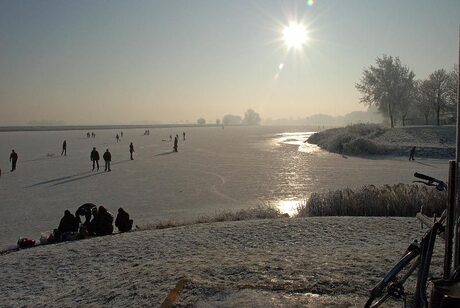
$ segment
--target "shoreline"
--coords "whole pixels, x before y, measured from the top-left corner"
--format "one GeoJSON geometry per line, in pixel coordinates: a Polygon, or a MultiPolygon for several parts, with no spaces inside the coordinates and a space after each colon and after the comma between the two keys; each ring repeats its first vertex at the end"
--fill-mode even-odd
{"type": "MultiPolygon", "coordinates": [[[[412,240],[420,237],[423,233],[415,218],[329,217],[311,217],[307,218],[257,220],[199,224],[166,229],[126,233],[74,242],[65,242],[54,245],[22,250],[14,254],[0,255],[0,264],[5,270],[0,291],[4,295],[0,301],[1,305],[14,306],[45,305],[55,307],[82,305],[121,307],[130,306],[159,306],[182,279],[188,280],[175,303],[176,307],[225,305],[230,306],[305,306],[316,307],[344,305],[348,307],[362,307],[371,288],[380,280],[382,275],[403,253],[412,240]]],[[[442,269],[441,246],[437,245],[433,268],[434,273],[442,269]]]]}

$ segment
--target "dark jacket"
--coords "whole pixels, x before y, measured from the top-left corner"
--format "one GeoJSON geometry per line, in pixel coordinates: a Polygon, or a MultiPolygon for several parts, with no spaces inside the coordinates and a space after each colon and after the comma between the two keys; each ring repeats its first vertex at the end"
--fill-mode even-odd
{"type": "Polygon", "coordinates": [[[107,235],[112,234],[113,230],[113,218],[112,214],[107,211],[103,206],[100,206],[98,211],[91,222],[90,223],[90,232],[96,235],[107,235]]]}
{"type": "Polygon", "coordinates": [[[91,153],[90,157],[91,161],[98,161],[100,158],[99,154],[97,150],[92,150],[91,153]]]}
{"type": "Polygon", "coordinates": [[[61,220],[58,229],[61,233],[70,232],[77,232],[79,227],[79,223],[76,217],[68,211],[66,209],[64,216],[61,220]]]}
{"type": "Polygon", "coordinates": [[[107,151],[106,151],[103,156],[103,159],[106,161],[111,161],[111,153],[107,151]]]}
{"type": "Polygon", "coordinates": [[[119,230],[121,232],[126,232],[131,230],[132,228],[133,220],[130,220],[129,214],[121,208],[118,210],[118,214],[115,221],[115,225],[119,230]]]}
{"type": "Polygon", "coordinates": [[[88,224],[90,222],[92,214],[93,209],[96,208],[97,210],[97,206],[91,203],[85,203],[78,208],[75,214],[77,220],[81,220],[79,216],[85,216],[85,220],[84,224],[88,224]]]}
{"type": "Polygon", "coordinates": [[[17,161],[18,157],[17,153],[15,152],[13,153],[11,153],[10,157],[10,161],[17,161]]]}

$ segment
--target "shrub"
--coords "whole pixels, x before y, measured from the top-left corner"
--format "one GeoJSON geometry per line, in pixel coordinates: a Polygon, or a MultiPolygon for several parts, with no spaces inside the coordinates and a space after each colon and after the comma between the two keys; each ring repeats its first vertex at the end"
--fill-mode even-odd
{"type": "Polygon", "coordinates": [[[297,210],[297,217],[314,216],[415,216],[422,206],[425,214],[431,216],[435,214],[439,217],[446,206],[447,198],[447,193],[438,191],[432,188],[416,185],[398,184],[392,186],[388,185],[377,187],[370,185],[365,186],[355,191],[348,188],[340,190],[330,191],[322,193],[313,193],[309,200],[299,206],[297,210]]]}

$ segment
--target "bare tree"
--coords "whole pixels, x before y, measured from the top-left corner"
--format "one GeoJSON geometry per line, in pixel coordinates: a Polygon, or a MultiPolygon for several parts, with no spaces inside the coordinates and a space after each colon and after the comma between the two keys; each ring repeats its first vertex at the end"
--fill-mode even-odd
{"type": "Polygon", "coordinates": [[[417,92],[416,107],[423,116],[425,120],[425,125],[429,124],[428,120],[434,109],[433,109],[434,93],[431,89],[430,81],[426,80],[417,80],[417,92]]]}
{"type": "MultiPolygon", "coordinates": [[[[413,92],[415,74],[406,66],[402,65],[399,57],[395,57],[384,55],[376,60],[376,66],[371,66],[364,70],[361,80],[356,85],[357,90],[362,94],[360,101],[365,104],[370,106],[375,105],[383,114],[387,114],[390,119],[391,127],[394,127],[395,117],[398,113],[409,109],[408,105],[411,101],[411,96],[413,92]]],[[[407,111],[404,113],[407,115],[407,111]]]]}
{"type": "Polygon", "coordinates": [[[448,105],[452,98],[451,87],[451,76],[443,69],[439,69],[429,75],[427,87],[428,87],[432,97],[432,102],[436,116],[436,123],[439,127],[440,123],[440,115],[442,111],[447,109],[448,105]]]}

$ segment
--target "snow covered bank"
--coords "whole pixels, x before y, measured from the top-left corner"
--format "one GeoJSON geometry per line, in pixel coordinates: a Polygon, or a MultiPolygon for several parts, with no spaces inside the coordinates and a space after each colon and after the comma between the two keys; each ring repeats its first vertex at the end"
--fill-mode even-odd
{"type": "MultiPolygon", "coordinates": [[[[178,306],[199,306],[204,307],[225,306],[248,306],[263,307],[308,305],[314,307],[334,306],[343,305],[349,307],[362,306],[369,290],[404,251],[411,241],[422,234],[418,223],[412,218],[321,217],[317,218],[260,220],[192,225],[168,229],[135,232],[34,248],[0,256],[0,265],[3,269],[1,290],[0,306],[107,306],[120,307],[133,306],[152,307],[159,306],[180,280],[184,277],[188,280],[176,302],[178,306]]],[[[440,258],[435,258],[434,272],[440,271],[440,258]]]]}
{"type": "Polygon", "coordinates": [[[411,147],[416,146],[416,157],[445,158],[453,158],[455,155],[455,126],[423,126],[399,127],[390,129],[374,124],[357,124],[339,128],[329,129],[315,134],[308,139],[308,142],[315,144],[328,151],[353,155],[388,155],[407,156],[411,147]]]}

